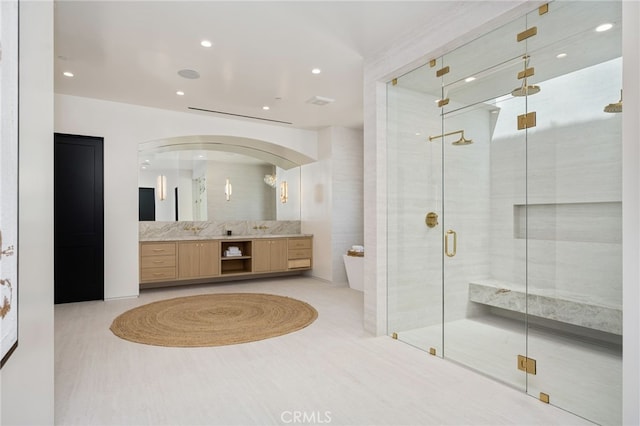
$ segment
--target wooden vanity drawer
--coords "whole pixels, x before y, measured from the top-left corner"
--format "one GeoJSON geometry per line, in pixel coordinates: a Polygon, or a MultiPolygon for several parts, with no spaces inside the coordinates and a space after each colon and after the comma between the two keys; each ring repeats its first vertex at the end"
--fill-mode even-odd
{"type": "Polygon", "coordinates": [[[307,269],[311,267],[311,259],[306,258],[308,259],[299,259],[289,260],[288,263],[288,268],[291,269],[300,269],[302,268],[307,269]]]}
{"type": "Polygon", "coordinates": [[[303,238],[291,239],[291,237],[288,241],[288,248],[289,250],[296,249],[311,249],[312,247],[312,242],[311,238],[303,238]]]}
{"type": "Polygon", "coordinates": [[[292,250],[291,248],[288,252],[288,259],[300,259],[311,258],[311,249],[298,249],[292,250]]]}
{"type": "Polygon", "coordinates": [[[140,264],[141,268],[148,268],[171,267],[176,267],[176,255],[159,255],[157,256],[145,256],[141,257],[140,264]]]}
{"type": "Polygon", "coordinates": [[[176,243],[143,243],[140,247],[140,253],[141,257],[152,256],[166,256],[170,255],[175,256],[176,252],[176,243]]]}
{"type": "Polygon", "coordinates": [[[176,277],[176,267],[159,267],[157,268],[143,268],[140,272],[141,276],[140,277],[141,281],[163,281],[177,278],[176,277]]]}

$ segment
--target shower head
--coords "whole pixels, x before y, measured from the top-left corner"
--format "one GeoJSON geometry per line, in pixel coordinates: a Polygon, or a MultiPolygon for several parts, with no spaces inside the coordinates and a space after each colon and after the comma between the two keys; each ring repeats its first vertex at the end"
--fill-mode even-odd
{"type": "Polygon", "coordinates": [[[622,89],[620,99],[618,102],[609,104],[608,105],[604,107],[604,112],[611,113],[621,113],[622,111],[622,89]]]}
{"type": "Polygon", "coordinates": [[[457,130],[459,131],[455,131],[439,135],[433,136],[429,136],[429,141],[434,141],[432,140],[442,138],[444,137],[455,134],[461,134],[461,135],[460,139],[452,143],[452,145],[456,146],[460,146],[472,144],[473,142],[472,140],[464,138],[464,131],[462,130],[457,130]]]}
{"type": "Polygon", "coordinates": [[[469,145],[473,143],[473,140],[464,138],[464,134],[463,132],[460,138],[460,139],[452,143],[452,145],[456,146],[460,146],[469,145]]]}
{"type": "Polygon", "coordinates": [[[534,74],[533,68],[528,68],[529,64],[530,56],[526,55],[522,57],[524,66],[524,70],[518,74],[518,79],[523,78],[522,85],[511,92],[511,95],[515,97],[522,97],[536,94],[536,93],[540,92],[540,87],[536,85],[529,85],[527,81],[527,77],[534,74]]]}
{"type": "Polygon", "coordinates": [[[511,92],[511,95],[515,97],[520,97],[532,95],[537,93],[540,92],[540,87],[536,85],[526,85],[522,84],[524,85],[520,87],[515,89],[511,92]]]}

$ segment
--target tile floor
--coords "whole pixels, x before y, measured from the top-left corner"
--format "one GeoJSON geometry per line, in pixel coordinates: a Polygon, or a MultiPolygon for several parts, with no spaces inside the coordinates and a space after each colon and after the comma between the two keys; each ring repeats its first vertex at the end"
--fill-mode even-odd
{"type": "Polygon", "coordinates": [[[304,424],[360,425],[574,425],[590,423],[565,411],[543,403],[521,391],[387,337],[374,337],[362,331],[363,293],[309,278],[288,277],[284,278],[143,291],[139,298],[57,305],[55,309],[56,335],[55,421],[57,425],[271,425],[304,424]],[[207,348],[168,348],[136,344],[116,338],[108,329],[113,318],[128,309],[157,300],[188,295],[221,292],[263,292],[294,297],[312,304],[320,314],[312,325],[297,332],[271,339],[239,345],[207,348]]]}
{"type": "MultiPolygon", "coordinates": [[[[540,327],[530,327],[525,338],[525,323],[497,316],[485,316],[448,322],[445,326],[445,357],[485,373],[535,397],[539,396],[540,392],[550,395],[550,403],[603,425],[618,425],[622,423],[622,355],[620,346],[577,337],[540,327]],[[536,359],[536,375],[528,375],[517,369],[517,356],[528,352],[530,357],[536,359]]],[[[442,326],[417,329],[399,333],[399,339],[416,347],[425,349],[434,346],[441,352],[442,326]]]]}

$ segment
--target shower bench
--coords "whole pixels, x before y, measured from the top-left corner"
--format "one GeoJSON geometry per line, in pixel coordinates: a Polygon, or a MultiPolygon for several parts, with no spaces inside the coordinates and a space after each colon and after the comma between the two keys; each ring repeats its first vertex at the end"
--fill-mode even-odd
{"type": "Polygon", "coordinates": [[[529,290],[528,295],[523,286],[496,280],[478,280],[469,283],[469,301],[522,313],[526,312],[530,315],[606,332],[618,335],[622,335],[622,308],[593,299],[587,299],[585,296],[544,289],[529,290]]]}

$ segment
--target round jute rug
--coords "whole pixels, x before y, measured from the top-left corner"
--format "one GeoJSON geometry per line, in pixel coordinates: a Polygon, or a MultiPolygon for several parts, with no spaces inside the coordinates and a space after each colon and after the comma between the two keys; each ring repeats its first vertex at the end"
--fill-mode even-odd
{"type": "Polygon", "coordinates": [[[159,346],[184,347],[200,347],[228,345],[261,340],[297,331],[311,324],[318,316],[317,311],[309,304],[292,298],[268,294],[250,293],[225,293],[192,296],[176,298],[154,302],[130,310],[118,316],[109,328],[117,336],[133,342],[159,346]]]}

